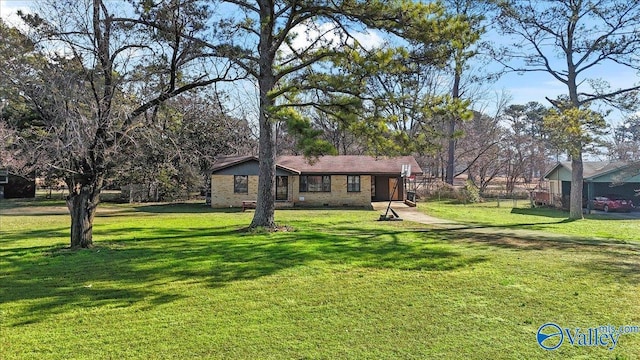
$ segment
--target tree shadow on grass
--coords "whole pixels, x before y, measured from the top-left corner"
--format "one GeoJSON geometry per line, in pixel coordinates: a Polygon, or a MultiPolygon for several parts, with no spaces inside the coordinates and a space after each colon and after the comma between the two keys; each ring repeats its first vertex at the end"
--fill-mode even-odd
{"type": "MultiPolygon", "coordinates": [[[[165,204],[127,205],[123,204],[117,205],[102,204],[98,206],[96,217],[106,217],[129,216],[133,213],[140,214],[140,213],[157,214],[195,214],[218,213],[242,213],[242,208],[212,208],[204,204],[184,203],[169,203],[165,204]]],[[[30,206],[26,206],[19,204],[4,207],[0,206],[0,213],[3,216],[36,216],[69,215],[69,211],[64,203],[52,205],[44,202],[33,202],[30,206]]]]}
{"type": "MultiPolygon", "coordinates": [[[[540,251],[551,249],[566,251],[599,253],[607,261],[583,261],[582,265],[597,274],[614,275],[626,281],[639,283],[638,250],[609,242],[538,236],[512,236],[501,234],[481,234],[473,227],[454,229],[411,229],[405,224],[361,224],[356,226],[340,219],[330,226],[319,225],[307,220],[291,221],[292,225],[305,230],[273,233],[242,233],[239,225],[184,228],[150,228],[129,226],[117,229],[96,229],[96,237],[108,240],[97,241],[94,250],[71,251],[51,246],[0,249],[0,281],[0,304],[21,303],[9,311],[11,318],[7,324],[11,326],[43,321],[51,316],[78,308],[117,307],[139,306],[144,309],[180,300],[186,296],[182,283],[198,284],[215,290],[238,281],[250,281],[305,265],[329,269],[359,268],[416,271],[448,271],[488,261],[487,257],[476,251],[468,251],[464,248],[482,246],[522,251],[540,251]],[[452,242],[462,246],[450,246],[452,242]]],[[[11,235],[15,241],[61,229],[50,229],[11,235]]]]}
{"type": "Polygon", "coordinates": [[[545,217],[552,218],[560,219],[568,217],[568,213],[558,210],[546,208],[513,208],[511,211],[512,214],[528,215],[545,217]]]}
{"type": "MultiPolygon", "coordinates": [[[[564,219],[566,220],[561,222],[571,222],[576,220],[572,219],[568,219],[568,212],[560,210],[545,208],[513,208],[511,212],[513,214],[528,215],[560,219],[564,219]]],[[[635,217],[629,217],[627,213],[594,213],[585,215],[585,218],[592,220],[600,220],[604,221],[613,220],[635,220],[635,217]]]]}
{"type": "Polygon", "coordinates": [[[4,231],[0,232],[0,247],[11,247],[11,249],[15,249],[10,243],[26,240],[51,239],[52,238],[68,238],[70,233],[69,227],[57,227],[59,228],[45,229],[37,229],[18,232],[10,231],[4,231]]]}
{"type": "Polygon", "coordinates": [[[16,301],[28,300],[14,317],[15,321],[14,326],[43,321],[51,315],[79,308],[92,308],[105,306],[114,307],[126,307],[142,301],[146,303],[156,305],[179,299],[181,295],[159,291],[152,288],[136,286],[136,283],[152,280],[151,275],[145,271],[137,271],[133,268],[136,257],[126,254],[116,255],[117,250],[101,246],[86,250],[74,251],[53,246],[41,246],[29,248],[20,248],[9,250],[0,250],[0,264],[3,269],[2,278],[3,285],[0,289],[0,303],[7,304],[16,301]]]}
{"type": "MultiPolygon", "coordinates": [[[[180,283],[195,283],[213,289],[223,287],[233,282],[255,280],[284,270],[320,261],[323,268],[337,267],[437,271],[447,271],[485,261],[485,257],[465,254],[433,243],[404,240],[410,232],[385,229],[365,231],[358,236],[312,231],[301,231],[260,234],[239,233],[240,227],[226,226],[220,228],[174,229],[145,229],[146,236],[134,239],[96,242],[96,247],[88,250],[73,251],[52,246],[0,249],[0,264],[3,268],[0,304],[20,303],[19,307],[11,308],[12,318],[8,324],[14,326],[43,321],[51,316],[78,308],[115,307],[151,307],[178,300],[186,296],[182,290],[180,283]]],[[[112,235],[127,233],[135,236],[137,228],[113,230],[112,235]]]]}
{"type": "Polygon", "coordinates": [[[204,204],[182,203],[173,203],[169,204],[163,204],[143,205],[135,206],[134,209],[137,212],[143,212],[155,214],[164,214],[168,213],[183,214],[206,213],[242,213],[242,208],[237,207],[233,208],[213,208],[210,206],[204,204]]]}
{"type": "Polygon", "coordinates": [[[576,263],[597,276],[608,276],[613,281],[618,282],[622,281],[637,285],[640,284],[640,244],[623,242],[614,240],[598,239],[587,239],[568,236],[545,235],[532,232],[528,234],[524,233],[512,234],[496,232],[486,233],[479,233],[475,227],[455,229],[432,229],[423,231],[441,235],[444,242],[463,243],[475,246],[479,245],[488,248],[496,248],[520,251],[538,251],[543,256],[548,256],[546,250],[556,250],[576,255],[576,263]]]}
{"type": "MultiPolygon", "coordinates": [[[[558,221],[536,222],[525,223],[525,222],[513,224],[490,224],[483,222],[475,222],[471,221],[467,222],[445,224],[445,227],[450,230],[471,231],[486,229],[489,231],[495,232],[496,234],[511,235],[510,231],[535,232],[541,233],[534,236],[545,236],[545,231],[548,231],[547,225],[552,225],[572,223],[579,220],[573,219],[567,219],[565,218],[558,221]]],[[[563,236],[561,235],[550,235],[552,237],[563,236]]]]}

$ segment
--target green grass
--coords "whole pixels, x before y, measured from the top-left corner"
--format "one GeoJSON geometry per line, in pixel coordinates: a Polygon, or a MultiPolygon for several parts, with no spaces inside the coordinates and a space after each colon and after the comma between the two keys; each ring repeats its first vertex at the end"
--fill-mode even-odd
{"type": "Polygon", "coordinates": [[[608,215],[585,215],[585,219],[574,221],[567,221],[568,213],[558,210],[546,208],[530,208],[528,200],[520,200],[515,203],[511,200],[498,202],[493,201],[475,204],[456,204],[446,200],[436,201],[428,200],[419,204],[419,210],[435,217],[457,221],[467,224],[478,226],[532,230],[569,235],[581,238],[598,238],[616,240],[627,242],[638,242],[640,238],[640,219],[621,219],[614,214],[608,215]]]}
{"type": "Polygon", "coordinates": [[[36,210],[12,209],[12,215],[0,215],[0,359],[48,358],[53,359],[174,359],[197,358],[228,359],[542,359],[638,358],[640,334],[623,335],[614,351],[565,345],[552,353],[541,349],[534,339],[539,326],[550,321],[569,327],[586,327],[602,325],[640,325],[640,263],[637,246],[603,242],[582,245],[574,242],[509,238],[427,228],[408,222],[376,223],[377,213],[368,211],[289,210],[276,212],[277,222],[290,226],[292,231],[272,233],[244,232],[252,213],[213,211],[200,205],[103,207],[95,225],[95,249],[67,251],[69,217],[36,210]]]}

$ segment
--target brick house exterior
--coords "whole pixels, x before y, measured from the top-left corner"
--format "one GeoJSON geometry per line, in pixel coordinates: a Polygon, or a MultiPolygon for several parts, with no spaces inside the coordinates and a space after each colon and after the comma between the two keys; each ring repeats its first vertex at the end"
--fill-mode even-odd
{"type": "MultiPolygon", "coordinates": [[[[342,156],[324,156],[310,161],[302,156],[282,156],[277,159],[276,172],[276,208],[302,206],[318,207],[327,206],[335,207],[342,206],[371,208],[371,201],[405,200],[406,196],[401,176],[401,164],[411,165],[413,174],[421,174],[422,170],[412,156],[398,157],[342,156]]],[[[258,158],[251,156],[222,157],[214,165],[211,176],[211,206],[217,208],[240,207],[243,201],[255,201],[257,197],[258,171],[258,158]]]]}

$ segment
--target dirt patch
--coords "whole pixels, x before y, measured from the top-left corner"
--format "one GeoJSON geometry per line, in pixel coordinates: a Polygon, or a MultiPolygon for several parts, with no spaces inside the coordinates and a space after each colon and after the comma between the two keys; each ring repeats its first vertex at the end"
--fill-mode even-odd
{"type": "Polygon", "coordinates": [[[259,227],[255,228],[248,227],[239,229],[238,232],[242,233],[257,234],[262,234],[280,232],[296,232],[295,228],[288,226],[283,226],[277,225],[276,227],[272,228],[259,227]]]}
{"type": "MultiPolygon", "coordinates": [[[[0,209],[0,216],[4,215],[9,216],[24,216],[47,215],[70,215],[67,206],[21,206],[19,207],[0,209]]],[[[108,207],[98,206],[97,213],[98,215],[105,214],[112,214],[127,211],[125,209],[114,207],[108,207]]]]}
{"type": "Polygon", "coordinates": [[[20,207],[5,209],[0,209],[0,215],[24,216],[37,215],[62,215],[69,214],[68,208],[65,206],[23,206],[25,207],[20,207]]]}

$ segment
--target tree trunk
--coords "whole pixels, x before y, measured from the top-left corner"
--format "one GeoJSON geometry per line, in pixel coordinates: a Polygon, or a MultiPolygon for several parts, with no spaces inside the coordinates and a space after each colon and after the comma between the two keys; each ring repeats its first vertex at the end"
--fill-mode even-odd
{"type": "Polygon", "coordinates": [[[455,141],[453,137],[455,130],[455,118],[451,118],[449,121],[448,136],[449,136],[448,147],[448,157],[445,178],[447,184],[453,185],[454,181],[455,159],[455,141]]]}
{"type": "MultiPolygon", "coordinates": [[[[570,197],[570,210],[569,219],[583,219],[582,207],[583,187],[583,162],[582,158],[583,150],[583,143],[581,139],[576,141],[575,148],[570,150],[572,167],[572,175],[570,197]]],[[[581,105],[578,93],[578,89],[576,81],[577,77],[576,69],[572,57],[572,53],[567,53],[567,63],[568,69],[567,82],[569,93],[569,98],[572,106],[579,110],[581,105]]],[[[573,38],[569,37],[569,48],[572,49],[572,45],[573,38]]]]}
{"type": "Polygon", "coordinates": [[[92,234],[94,218],[99,200],[100,186],[99,181],[93,182],[95,183],[82,185],[79,184],[74,187],[70,187],[70,193],[66,201],[71,217],[71,240],[70,247],[75,249],[80,248],[90,248],[93,244],[92,234]]]}
{"type": "Polygon", "coordinates": [[[274,23],[273,3],[262,1],[260,10],[261,26],[259,49],[260,54],[258,83],[260,92],[259,137],[259,176],[256,209],[250,227],[258,227],[275,228],[275,185],[276,163],[276,142],[275,119],[271,118],[272,109],[274,102],[270,95],[276,83],[273,67],[275,59],[275,51],[272,47],[272,30],[274,23]]]}
{"type": "Polygon", "coordinates": [[[275,228],[275,222],[274,217],[275,211],[275,180],[276,166],[275,136],[274,125],[265,112],[267,111],[266,106],[261,99],[259,150],[259,171],[258,188],[256,208],[250,227],[260,227],[275,228]]]}
{"type": "MultiPolygon", "coordinates": [[[[448,184],[453,185],[454,181],[455,171],[455,145],[456,145],[454,137],[455,131],[455,125],[458,120],[457,116],[451,116],[448,125],[448,157],[445,180],[448,184]]],[[[460,100],[460,95],[461,69],[457,60],[456,62],[455,68],[454,81],[452,91],[452,97],[454,101],[460,100]]]]}
{"type": "Polygon", "coordinates": [[[574,156],[572,156],[572,176],[570,196],[570,210],[569,219],[582,219],[583,217],[582,207],[583,189],[583,169],[582,152],[581,150],[574,156]]]}

